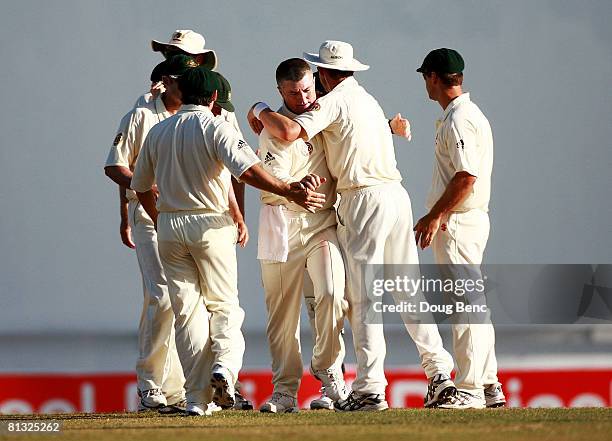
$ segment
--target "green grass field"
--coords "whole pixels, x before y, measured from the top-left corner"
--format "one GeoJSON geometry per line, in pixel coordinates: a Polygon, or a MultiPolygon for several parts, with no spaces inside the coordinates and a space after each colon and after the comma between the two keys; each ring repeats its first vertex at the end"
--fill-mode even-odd
{"type": "Polygon", "coordinates": [[[371,440],[381,441],[400,440],[468,440],[472,441],[587,440],[592,441],[612,439],[612,409],[586,409],[501,409],[462,411],[415,409],[393,410],[377,413],[358,413],[342,414],[329,411],[306,411],[290,415],[275,415],[233,411],[221,412],[209,417],[162,416],[152,413],[33,416],[0,416],[3,426],[3,433],[0,439],[39,440],[51,435],[31,434],[6,434],[6,421],[35,421],[53,418],[63,423],[60,435],[51,436],[52,439],[73,440],[120,441],[124,440],[169,441],[211,441],[234,440],[247,441],[284,440],[311,440],[332,439],[336,441],[350,441],[371,440]]]}

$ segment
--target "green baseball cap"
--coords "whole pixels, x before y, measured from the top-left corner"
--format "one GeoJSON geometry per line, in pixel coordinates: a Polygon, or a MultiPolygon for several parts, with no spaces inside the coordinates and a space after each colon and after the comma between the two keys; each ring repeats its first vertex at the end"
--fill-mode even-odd
{"type": "Polygon", "coordinates": [[[184,74],[179,77],[179,88],[184,96],[205,97],[209,97],[216,91],[221,89],[219,78],[216,73],[200,65],[199,67],[188,69],[184,74]]]}
{"type": "Polygon", "coordinates": [[[198,67],[197,62],[190,56],[180,54],[170,57],[157,65],[153,70],[151,74],[151,81],[156,82],[161,80],[162,76],[166,76],[177,77],[182,75],[190,69],[198,67]]]}
{"type": "Polygon", "coordinates": [[[229,81],[221,74],[217,72],[212,72],[217,75],[220,87],[217,91],[218,95],[216,102],[220,107],[230,112],[234,112],[235,108],[231,101],[231,87],[229,81]]]}
{"type": "Polygon", "coordinates": [[[465,66],[463,58],[458,52],[452,49],[444,48],[440,48],[431,51],[425,58],[421,67],[417,69],[417,72],[424,73],[434,72],[441,73],[462,73],[465,66]]]}

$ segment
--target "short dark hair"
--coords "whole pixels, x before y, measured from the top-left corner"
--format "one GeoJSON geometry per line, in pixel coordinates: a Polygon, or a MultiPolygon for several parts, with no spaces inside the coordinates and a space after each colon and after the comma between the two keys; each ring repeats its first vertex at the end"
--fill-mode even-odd
{"type": "Polygon", "coordinates": [[[284,81],[300,81],[304,76],[307,72],[311,72],[310,67],[307,62],[300,58],[292,58],[284,61],[279,64],[276,70],[276,81],[278,86],[284,81]]]}
{"type": "MultiPolygon", "coordinates": [[[[440,80],[446,87],[461,86],[463,82],[463,73],[443,73],[435,72],[440,80]]],[[[423,75],[426,76],[430,75],[433,72],[424,72],[423,75]]]]}
{"type": "Polygon", "coordinates": [[[192,105],[209,106],[212,101],[212,95],[211,97],[193,96],[183,96],[181,100],[182,104],[186,104],[187,105],[191,104],[192,105]]]}
{"type": "Polygon", "coordinates": [[[325,69],[325,70],[332,79],[337,81],[338,80],[345,78],[350,77],[354,75],[354,71],[348,71],[338,70],[327,68],[318,68],[321,69],[325,69]]]}

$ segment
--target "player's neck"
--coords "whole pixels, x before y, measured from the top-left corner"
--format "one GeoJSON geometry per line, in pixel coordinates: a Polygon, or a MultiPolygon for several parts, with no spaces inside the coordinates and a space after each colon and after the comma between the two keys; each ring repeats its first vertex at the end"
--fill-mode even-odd
{"type": "Polygon", "coordinates": [[[437,100],[441,107],[445,110],[452,101],[456,98],[463,94],[461,86],[454,86],[441,91],[438,99],[437,100]]]}
{"type": "Polygon", "coordinates": [[[181,106],[182,105],[181,101],[171,96],[164,92],[161,97],[162,100],[167,111],[172,114],[175,114],[181,106]]]}

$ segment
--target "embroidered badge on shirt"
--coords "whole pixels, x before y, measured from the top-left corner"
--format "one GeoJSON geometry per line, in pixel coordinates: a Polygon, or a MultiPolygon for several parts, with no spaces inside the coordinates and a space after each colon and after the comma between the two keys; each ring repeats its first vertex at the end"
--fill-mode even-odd
{"type": "Polygon", "coordinates": [[[237,146],[238,150],[242,150],[244,148],[248,146],[248,145],[245,141],[241,140],[240,139],[237,146]]]}
{"type": "Polygon", "coordinates": [[[464,142],[462,139],[458,141],[456,145],[459,150],[460,147],[463,151],[464,149],[464,142]]]}
{"type": "Polygon", "coordinates": [[[309,142],[305,142],[305,143],[307,147],[307,155],[312,155],[314,149],[312,144],[309,142]]]}
{"type": "Polygon", "coordinates": [[[113,144],[113,146],[117,146],[120,142],[123,136],[123,133],[119,132],[114,139],[113,144]]]}

